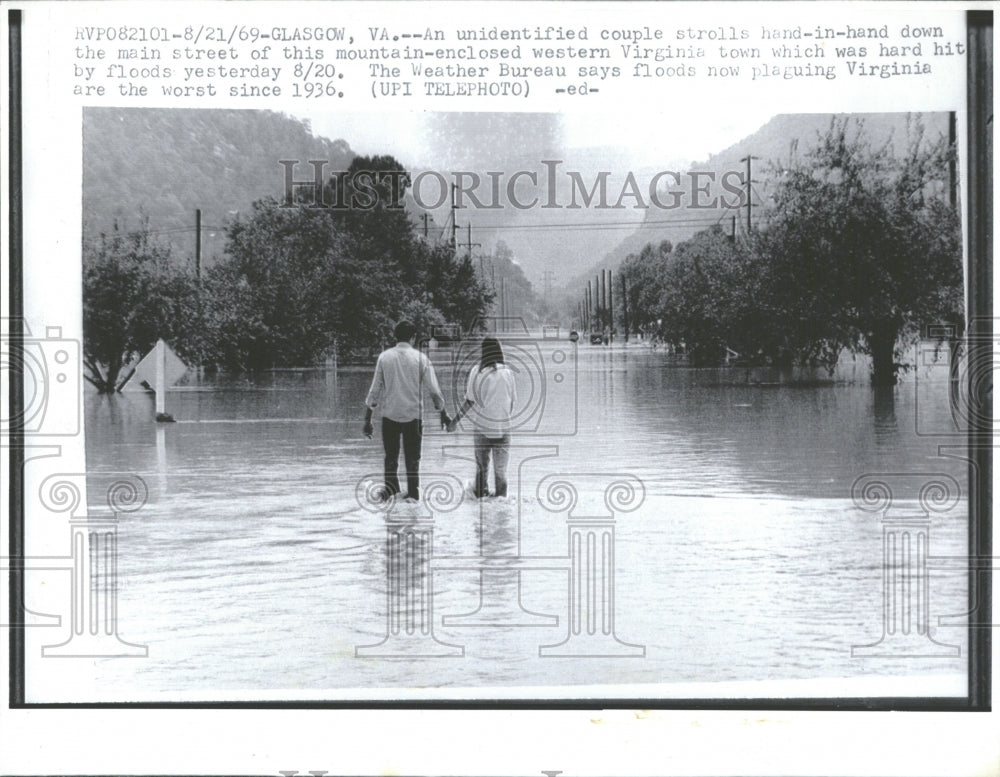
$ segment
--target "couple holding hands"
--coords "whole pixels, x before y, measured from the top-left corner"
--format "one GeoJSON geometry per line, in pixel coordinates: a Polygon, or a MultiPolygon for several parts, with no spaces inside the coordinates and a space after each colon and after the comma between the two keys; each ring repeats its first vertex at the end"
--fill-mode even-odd
{"type": "Polygon", "coordinates": [[[401,441],[407,476],[407,499],[417,500],[419,496],[419,465],[422,439],[421,390],[426,385],[436,409],[440,411],[442,427],[453,433],[461,417],[468,414],[473,422],[476,471],[473,493],[478,498],[489,496],[487,476],[491,457],[494,473],[494,497],[507,497],[507,467],[509,456],[511,419],[517,400],[514,373],[506,366],[500,342],[494,337],[483,338],[480,361],[469,371],[463,403],[454,418],[449,418],[433,366],[427,356],[414,347],[416,332],[414,325],[407,321],[400,321],[394,329],[396,345],[382,352],[377,360],[374,377],[366,401],[364,435],[369,438],[373,436],[372,413],[378,407],[382,416],[382,439],[385,455],[385,481],[383,497],[387,499],[401,492],[397,472],[401,441]]]}

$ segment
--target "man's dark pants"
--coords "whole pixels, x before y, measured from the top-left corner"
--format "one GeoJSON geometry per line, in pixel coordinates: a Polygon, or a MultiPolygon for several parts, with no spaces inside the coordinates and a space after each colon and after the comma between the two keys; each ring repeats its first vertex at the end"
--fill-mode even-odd
{"type": "Polygon", "coordinates": [[[386,489],[390,495],[398,494],[400,490],[397,473],[401,437],[407,480],[407,496],[411,498],[419,498],[419,466],[421,451],[422,423],[419,419],[403,423],[382,417],[382,437],[385,454],[384,468],[386,489]]]}

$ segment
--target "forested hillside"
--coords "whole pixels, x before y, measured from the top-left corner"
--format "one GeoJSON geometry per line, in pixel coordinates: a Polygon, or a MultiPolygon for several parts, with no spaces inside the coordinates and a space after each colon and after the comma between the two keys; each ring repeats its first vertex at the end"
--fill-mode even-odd
{"type": "Polygon", "coordinates": [[[290,116],[269,111],[90,108],[83,113],[83,238],[90,241],[111,230],[116,222],[126,229],[138,229],[146,219],[151,236],[168,240],[177,258],[194,256],[195,209],[202,210],[203,256],[207,267],[221,254],[225,244],[223,228],[239,214],[248,214],[253,202],[265,196],[282,197],[285,171],[279,160],[295,159],[301,162],[295,178],[308,178],[313,171],[306,161],[320,158],[328,161],[327,174],[346,169],[355,155],[346,141],[314,137],[308,124],[290,116]]]}
{"type": "MultiPolygon", "coordinates": [[[[666,240],[675,245],[716,224],[731,234],[734,216],[739,230],[745,227],[747,215],[746,207],[723,208],[724,201],[735,202],[736,197],[722,188],[723,176],[729,173],[745,175],[747,154],[752,156],[752,209],[759,218],[773,205],[773,194],[779,178],[778,171],[818,146],[835,117],[829,114],[777,115],[751,135],[681,172],[680,185],[672,178],[664,179],[670,189],[682,193],[681,207],[667,209],[649,208],[642,225],[603,257],[596,257],[581,271],[566,275],[568,287],[573,295],[603,268],[617,268],[627,255],[641,251],[647,244],[657,245],[666,240]],[[691,172],[714,174],[715,178],[707,194],[698,195],[699,203],[705,203],[718,198],[719,206],[714,208],[690,208],[693,201],[691,172]]],[[[862,132],[876,149],[889,144],[891,153],[898,156],[906,154],[911,140],[908,122],[914,121],[915,115],[897,113],[893,114],[859,114],[843,117],[854,134],[862,132]]],[[[928,139],[946,136],[948,115],[944,113],[918,115],[928,139]]],[[[665,194],[661,200],[669,205],[675,201],[665,194]]],[[[699,185],[704,187],[708,179],[702,176],[699,185]]]]}

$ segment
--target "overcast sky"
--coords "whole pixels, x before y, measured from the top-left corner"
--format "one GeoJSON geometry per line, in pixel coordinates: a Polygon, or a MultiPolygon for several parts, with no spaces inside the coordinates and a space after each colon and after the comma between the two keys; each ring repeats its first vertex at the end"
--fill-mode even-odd
{"type": "Polygon", "coordinates": [[[362,154],[389,153],[408,166],[440,169],[443,164],[460,163],[454,156],[488,157],[497,152],[499,132],[485,130],[488,124],[498,122],[503,129],[514,124],[515,131],[502,137],[500,148],[506,151],[519,146],[521,152],[567,151],[580,148],[607,147],[626,151],[635,168],[659,167],[697,162],[753,133],[772,116],[769,111],[733,111],[731,107],[719,105],[715,110],[701,106],[696,117],[675,111],[651,112],[641,115],[631,108],[626,119],[619,113],[497,114],[454,114],[422,112],[334,113],[299,114],[299,118],[309,118],[315,134],[329,138],[346,140],[354,151],[362,154]],[[541,139],[547,132],[557,148],[544,149],[541,139]],[[455,148],[443,148],[444,144],[461,145],[466,153],[457,155],[455,148]]]}
{"type": "MultiPolygon", "coordinates": [[[[563,160],[590,181],[598,169],[611,171],[615,185],[621,186],[628,171],[647,182],[653,171],[689,171],[696,164],[753,134],[773,117],[771,112],[733,111],[731,106],[700,105],[696,113],[658,108],[598,113],[511,113],[433,112],[324,113],[298,114],[298,118],[309,119],[314,134],[333,140],[344,139],[357,154],[391,154],[408,170],[433,170],[445,175],[459,171],[538,170],[542,160],[563,160]]],[[[500,211],[463,212],[456,222],[475,227],[474,239],[486,254],[492,251],[497,239],[504,239],[533,283],[542,284],[542,271],[553,270],[560,279],[573,276],[609,252],[645,218],[645,210],[627,209],[613,213],[613,221],[622,223],[584,230],[540,229],[544,222],[604,220],[611,218],[606,212],[595,210],[553,212],[537,209],[521,211],[507,209],[500,211]]],[[[447,222],[447,204],[436,214],[439,227],[447,222]]]]}

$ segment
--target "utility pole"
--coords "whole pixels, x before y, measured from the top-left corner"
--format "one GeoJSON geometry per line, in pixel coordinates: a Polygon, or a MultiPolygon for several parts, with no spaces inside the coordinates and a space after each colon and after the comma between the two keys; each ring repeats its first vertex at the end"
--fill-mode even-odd
{"type": "Polygon", "coordinates": [[[605,319],[608,314],[608,286],[606,280],[606,272],[602,266],[601,271],[601,334],[604,335],[605,319]]]}
{"type": "Polygon", "coordinates": [[[752,223],[751,217],[752,207],[752,194],[751,185],[752,181],[751,170],[751,161],[759,158],[749,154],[745,157],[740,159],[741,162],[746,162],[746,182],[747,204],[747,232],[748,238],[751,231],[752,223]]]}
{"type": "Polygon", "coordinates": [[[956,142],[957,138],[956,113],[953,111],[949,113],[949,148],[950,152],[949,157],[949,201],[953,210],[957,204],[957,172],[956,168],[957,150],[956,142]]]}
{"type": "MultiPolygon", "coordinates": [[[[195,209],[195,251],[196,289],[197,326],[200,330],[203,325],[203,304],[202,300],[203,290],[201,280],[202,274],[201,270],[202,260],[202,240],[201,209],[195,209]]],[[[196,366],[200,377],[202,365],[200,354],[196,366]]],[[[158,360],[158,370],[161,365],[158,360]]],[[[161,401],[157,396],[157,402],[161,401]]]]}
{"type": "Polygon", "coordinates": [[[586,287],[586,295],[588,328],[588,332],[591,331],[593,321],[594,301],[594,296],[592,284],[592,281],[588,280],[586,287]]]}
{"type": "Polygon", "coordinates": [[[620,275],[622,291],[622,310],[623,316],[624,340],[627,345],[629,338],[629,316],[628,305],[627,282],[626,274],[623,271],[620,275]]]}
{"type": "Polygon", "coordinates": [[[425,211],[422,215],[423,227],[423,235],[425,240],[427,240],[429,236],[429,214],[425,211]]]}
{"type": "Polygon", "coordinates": [[[595,276],[594,285],[594,325],[599,331],[602,330],[601,321],[602,323],[601,302],[601,291],[600,293],[601,284],[598,276],[595,276]]]}
{"type": "Polygon", "coordinates": [[[195,260],[196,278],[200,283],[201,277],[201,257],[202,249],[201,245],[202,239],[201,216],[201,209],[195,209],[195,260]]]}
{"type": "Polygon", "coordinates": [[[500,315],[503,331],[506,332],[507,326],[506,315],[507,317],[506,296],[506,288],[505,277],[501,277],[500,282],[500,315]]]}
{"type": "MultiPolygon", "coordinates": [[[[457,244],[456,248],[466,247],[468,250],[465,252],[471,261],[471,247],[481,247],[481,243],[473,243],[471,240],[471,220],[467,227],[467,242],[463,244],[457,244]]],[[[480,263],[482,268],[482,258],[480,255],[480,263]]]]}
{"type": "Polygon", "coordinates": [[[588,334],[592,331],[593,325],[593,292],[590,281],[587,281],[587,287],[586,310],[587,330],[588,334]]]}
{"type": "Polygon", "coordinates": [[[588,279],[585,293],[586,311],[586,330],[589,334],[591,330],[591,313],[593,305],[593,294],[590,280],[588,279]]]}
{"type": "Polygon", "coordinates": [[[609,269],[607,272],[608,277],[607,284],[608,303],[609,315],[609,342],[613,342],[614,338],[614,316],[613,293],[613,271],[609,269]]]}
{"type": "MultiPolygon", "coordinates": [[[[471,263],[471,251],[472,247],[482,247],[482,243],[473,243],[471,239],[471,220],[467,226],[467,242],[455,247],[459,247],[463,246],[467,248],[466,255],[471,263]]],[[[485,285],[485,277],[484,260],[481,251],[479,255],[480,277],[485,285]]]]}
{"type": "Polygon", "coordinates": [[[456,217],[457,213],[456,190],[456,184],[451,184],[451,245],[453,249],[457,249],[457,224],[456,217]]]}

